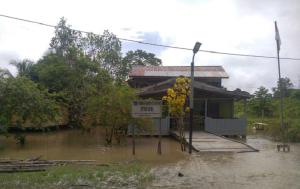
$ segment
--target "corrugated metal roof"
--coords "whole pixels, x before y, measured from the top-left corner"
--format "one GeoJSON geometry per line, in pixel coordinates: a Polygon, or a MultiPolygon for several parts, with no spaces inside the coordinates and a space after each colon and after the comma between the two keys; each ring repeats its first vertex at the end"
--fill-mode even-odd
{"type": "MultiPolygon", "coordinates": [[[[163,77],[167,77],[190,76],[190,66],[134,66],[130,72],[129,75],[131,77],[157,77],[155,76],[163,77]]],[[[197,77],[202,77],[227,78],[229,77],[227,73],[225,71],[222,66],[195,66],[194,71],[194,76],[197,77]]]]}
{"type": "MultiPolygon", "coordinates": [[[[197,90],[209,92],[229,97],[241,99],[245,99],[250,98],[250,94],[248,92],[237,89],[234,91],[229,91],[223,88],[217,87],[198,81],[194,81],[194,89],[197,90]]],[[[142,88],[137,94],[140,96],[149,96],[162,93],[166,93],[167,89],[174,85],[175,81],[176,83],[176,79],[172,78],[165,81],[149,86],[142,88]]]]}

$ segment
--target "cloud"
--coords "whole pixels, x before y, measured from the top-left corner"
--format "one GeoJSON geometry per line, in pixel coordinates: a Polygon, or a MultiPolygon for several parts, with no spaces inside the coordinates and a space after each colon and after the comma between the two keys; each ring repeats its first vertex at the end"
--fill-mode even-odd
{"type": "Polygon", "coordinates": [[[16,74],[17,71],[14,66],[10,65],[11,60],[17,60],[19,59],[19,55],[13,52],[6,51],[2,51],[1,53],[0,51],[0,68],[4,68],[9,69],[12,74],[16,74]]]}
{"type": "MultiPolygon", "coordinates": [[[[144,42],[158,44],[163,44],[167,45],[171,43],[166,39],[165,41],[160,35],[159,32],[155,31],[149,32],[145,32],[139,31],[135,33],[134,39],[144,42]]],[[[165,49],[166,48],[161,47],[145,45],[143,44],[130,42],[124,41],[122,43],[122,52],[125,53],[130,50],[132,50],[134,51],[138,49],[146,49],[147,52],[153,53],[157,56],[159,57],[161,54],[165,49]]],[[[133,39],[133,37],[130,38],[133,39]]]]}

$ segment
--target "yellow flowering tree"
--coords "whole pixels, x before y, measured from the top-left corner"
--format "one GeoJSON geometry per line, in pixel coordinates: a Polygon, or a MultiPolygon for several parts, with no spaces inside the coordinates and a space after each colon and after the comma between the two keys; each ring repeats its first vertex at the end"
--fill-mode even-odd
{"type": "Polygon", "coordinates": [[[180,141],[181,145],[181,150],[183,151],[185,150],[185,146],[184,141],[185,143],[184,132],[184,123],[183,119],[186,113],[189,112],[189,108],[187,106],[187,98],[190,94],[190,79],[182,76],[177,78],[175,83],[172,87],[167,90],[167,95],[163,96],[162,100],[168,105],[168,111],[171,116],[176,120],[176,125],[179,132],[180,141]]]}

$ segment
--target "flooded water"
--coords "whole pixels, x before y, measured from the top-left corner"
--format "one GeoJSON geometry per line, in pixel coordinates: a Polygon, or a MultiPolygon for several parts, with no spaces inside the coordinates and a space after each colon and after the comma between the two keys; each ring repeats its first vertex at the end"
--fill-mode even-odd
{"type": "Polygon", "coordinates": [[[132,155],[131,137],[123,140],[121,145],[114,145],[111,147],[104,146],[105,143],[102,132],[96,131],[91,133],[82,133],[82,131],[76,130],[65,130],[65,131],[42,133],[32,133],[26,134],[26,143],[24,147],[17,145],[13,136],[6,138],[2,136],[0,138],[0,145],[2,146],[0,150],[0,158],[4,158],[25,159],[35,157],[42,155],[42,159],[85,160],[96,160],[100,163],[110,163],[127,161],[138,160],[152,165],[179,162],[177,161],[184,159],[187,155],[181,152],[179,144],[173,139],[162,137],[162,155],[157,154],[158,137],[136,137],[136,156],[132,155]]]}
{"type": "Polygon", "coordinates": [[[300,188],[300,144],[291,144],[291,152],[287,153],[281,152],[277,152],[276,143],[269,140],[254,136],[248,136],[247,143],[260,150],[260,152],[236,153],[202,153],[194,154],[180,161],[175,164],[153,169],[153,173],[156,175],[156,179],[150,188],[226,188],[230,189],[239,188],[260,188],[265,189],[300,188]],[[178,177],[178,172],[181,172],[185,176],[181,177],[178,177]]]}
{"type": "Polygon", "coordinates": [[[300,188],[300,144],[291,144],[291,152],[287,153],[276,151],[276,143],[264,138],[260,136],[248,136],[247,143],[260,150],[260,152],[236,153],[194,153],[191,156],[180,151],[180,147],[178,143],[172,139],[168,138],[162,138],[162,155],[157,155],[157,146],[158,138],[154,137],[142,137],[136,139],[136,156],[132,156],[131,138],[127,138],[122,145],[114,145],[111,147],[104,146],[104,141],[100,134],[96,132],[92,134],[86,133],[79,131],[70,130],[65,131],[46,133],[34,133],[26,135],[26,143],[25,147],[19,147],[15,142],[13,137],[7,138],[0,138],[0,143],[2,147],[0,150],[0,158],[9,158],[22,159],[40,156],[44,159],[83,159],[96,160],[101,163],[125,162],[135,160],[143,162],[153,167],[151,171],[155,176],[155,181],[147,188],[226,188],[230,189],[239,188],[300,188]],[[180,171],[184,176],[178,177],[180,171]]]}

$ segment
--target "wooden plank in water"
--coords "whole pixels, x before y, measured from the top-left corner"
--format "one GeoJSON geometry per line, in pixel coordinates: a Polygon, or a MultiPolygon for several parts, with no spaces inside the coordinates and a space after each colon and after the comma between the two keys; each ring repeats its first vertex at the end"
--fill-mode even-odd
{"type": "Polygon", "coordinates": [[[7,173],[22,172],[33,172],[44,171],[46,170],[43,166],[42,168],[40,167],[31,167],[29,168],[25,167],[21,168],[17,167],[19,168],[0,168],[0,173],[7,173]]]}

